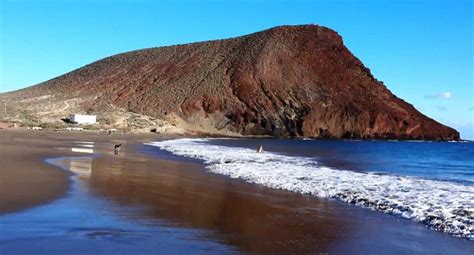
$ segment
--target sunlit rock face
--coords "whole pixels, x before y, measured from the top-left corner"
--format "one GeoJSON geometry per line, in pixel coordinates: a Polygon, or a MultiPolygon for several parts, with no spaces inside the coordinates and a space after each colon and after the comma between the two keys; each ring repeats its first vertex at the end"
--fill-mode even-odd
{"type": "Polygon", "coordinates": [[[280,137],[297,136],[321,138],[378,139],[404,139],[459,140],[459,133],[421,114],[410,104],[397,97],[372,75],[369,69],[344,46],[342,38],[333,30],[317,25],[283,26],[236,38],[167,47],[153,48],[129,52],[106,58],[41,84],[16,92],[0,95],[0,99],[24,98],[51,95],[50,101],[66,100],[74,98],[87,98],[79,106],[88,111],[103,111],[112,107],[157,118],[166,120],[189,131],[217,134],[267,135],[280,137]]]}

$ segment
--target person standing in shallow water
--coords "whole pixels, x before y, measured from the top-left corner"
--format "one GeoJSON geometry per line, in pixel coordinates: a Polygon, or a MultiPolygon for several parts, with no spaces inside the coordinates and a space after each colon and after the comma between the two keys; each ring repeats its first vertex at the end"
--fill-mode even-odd
{"type": "Polygon", "coordinates": [[[263,153],[264,149],[263,151],[263,146],[261,145],[257,148],[256,152],[259,153],[263,153]]]}

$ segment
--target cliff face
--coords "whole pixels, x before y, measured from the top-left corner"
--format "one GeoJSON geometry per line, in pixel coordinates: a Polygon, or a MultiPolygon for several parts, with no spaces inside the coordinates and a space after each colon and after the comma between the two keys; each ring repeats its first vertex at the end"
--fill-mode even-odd
{"type": "Polygon", "coordinates": [[[344,45],[341,37],[333,30],[315,25],[283,26],[237,38],[175,46],[147,49],[125,53],[106,58],[41,84],[22,90],[4,94],[0,98],[4,100],[51,95],[58,100],[93,96],[88,103],[83,103],[81,107],[96,111],[112,106],[125,110],[171,121],[187,129],[210,133],[233,132],[250,135],[294,136],[340,138],[383,139],[425,139],[436,140],[459,139],[459,133],[423,115],[412,106],[394,95],[379,81],[374,78],[370,72],[344,45]]]}

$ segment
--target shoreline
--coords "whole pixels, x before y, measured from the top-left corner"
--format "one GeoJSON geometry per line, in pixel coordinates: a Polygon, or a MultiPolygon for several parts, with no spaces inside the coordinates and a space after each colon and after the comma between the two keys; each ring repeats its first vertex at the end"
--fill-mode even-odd
{"type": "Polygon", "coordinates": [[[82,170],[86,170],[97,155],[92,154],[85,156],[70,156],[45,159],[47,163],[63,171],[72,173],[70,177],[71,185],[67,195],[49,203],[26,210],[0,216],[0,228],[9,229],[8,233],[0,233],[0,250],[8,254],[29,254],[34,253],[57,254],[114,254],[118,252],[122,254],[149,254],[153,251],[159,250],[165,253],[178,254],[187,254],[191,251],[209,254],[230,254],[235,253],[235,249],[219,243],[213,240],[202,239],[206,231],[175,227],[159,219],[147,220],[148,224],[144,224],[145,219],[136,219],[134,215],[144,208],[132,205],[124,207],[113,202],[108,199],[93,194],[93,190],[89,189],[90,182],[82,170]]]}
{"type": "MultiPolygon", "coordinates": [[[[188,231],[206,230],[200,239],[237,248],[240,252],[262,253],[312,253],[316,252],[343,253],[368,253],[376,251],[411,252],[439,253],[448,252],[467,253],[474,243],[427,229],[418,224],[377,212],[355,207],[342,202],[268,188],[225,176],[207,172],[202,163],[165,159],[161,151],[142,143],[166,138],[157,136],[99,136],[83,134],[75,134],[60,137],[37,133],[20,138],[15,145],[28,144],[31,150],[42,145],[38,153],[56,152],[66,166],[81,171],[90,169],[89,176],[73,178],[80,180],[82,193],[89,198],[82,202],[98,198],[114,205],[112,209],[103,208],[98,217],[103,214],[119,215],[123,222],[148,225],[157,220],[161,222],[156,227],[174,227],[188,231]],[[100,156],[81,159],[76,158],[85,154],[72,153],[69,149],[85,141],[94,142],[94,152],[100,152],[100,156]],[[119,155],[113,155],[112,147],[115,142],[123,142],[125,146],[119,155]],[[434,244],[427,246],[428,241],[434,244]]],[[[0,224],[7,216],[23,215],[21,221],[28,220],[25,216],[51,206],[61,212],[61,201],[69,200],[69,195],[57,200],[52,200],[31,209],[0,215],[0,224]]],[[[132,238],[113,235],[107,239],[100,239],[102,245],[115,247],[116,240],[135,243],[132,238]]],[[[93,219],[63,219],[60,213],[54,221],[64,222],[76,221],[80,225],[93,219]]],[[[11,245],[0,236],[0,245],[10,247],[12,251],[25,244],[20,241],[11,245]]],[[[92,233],[109,230],[91,228],[92,233]]],[[[58,253],[69,251],[67,244],[58,253]]],[[[91,245],[77,250],[87,252],[91,245]]],[[[151,243],[140,248],[151,250],[151,243]]],[[[56,241],[68,243],[67,237],[56,241]]],[[[47,244],[42,249],[49,252],[47,244]]],[[[69,206],[81,206],[78,202],[69,206]]],[[[65,179],[73,179],[69,174],[65,179]]],[[[32,240],[39,238],[33,234],[32,240]]],[[[82,240],[88,244],[92,240],[82,240]]]]}
{"type": "MultiPolygon", "coordinates": [[[[359,137],[346,138],[342,137],[338,138],[333,136],[322,136],[318,137],[302,136],[290,136],[288,135],[284,136],[262,135],[246,135],[238,133],[233,134],[213,133],[200,131],[188,130],[182,133],[170,131],[171,132],[157,132],[138,130],[132,130],[130,131],[117,131],[113,134],[124,136],[153,136],[175,138],[179,137],[184,138],[233,138],[237,139],[241,138],[246,139],[273,139],[304,140],[327,141],[387,141],[410,142],[474,142],[474,140],[470,140],[461,138],[457,139],[409,139],[401,137],[365,137],[367,138],[359,137]]],[[[8,132],[34,132],[53,133],[72,134],[71,131],[60,129],[62,130],[53,129],[29,130],[32,127],[21,127],[13,128],[9,127],[4,129],[0,128],[1,131],[8,132]]],[[[85,129],[81,131],[72,131],[77,133],[88,134],[103,135],[108,134],[106,130],[85,129]]]]}
{"type": "Polygon", "coordinates": [[[27,144],[19,140],[28,139],[28,138],[13,136],[5,136],[5,132],[0,132],[0,138],[1,142],[0,151],[2,168],[0,182],[0,202],[0,214],[12,213],[44,204],[55,200],[65,195],[69,189],[71,184],[69,178],[70,174],[44,162],[47,157],[54,157],[68,155],[68,153],[58,152],[45,147],[38,139],[35,144],[27,144]]]}
{"type": "MultiPolygon", "coordinates": [[[[259,144],[249,139],[244,139],[237,141],[226,140],[222,141],[209,139],[208,140],[187,138],[182,139],[154,142],[149,144],[179,157],[185,157],[192,158],[205,163],[210,172],[244,180],[251,183],[302,194],[309,194],[317,197],[332,198],[365,208],[412,220],[438,231],[446,232],[454,236],[468,239],[472,239],[471,217],[458,208],[464,208],[469,211],[472,191],[472,182],[460,179],[451,182],[444,179],[431,179],[424,175],[407,172],[402,174],[380,169],[378,173],[366,171],[374,166],[357,171],[349,166],[348,162],[342,162],[321,164],[322,160],[314,161],[311,156],[295,153],[297,146],[303,143],[293,143],[267,140],[261,143],[266,147],[274,149],[264,154],[255,153],[255,147],[259,144]],[[294,154],[289,156],[281,149],[287,146],[292,149],[294,154]],[[437,208],[443,208],[443,213],[433,210],[437,208]],[[337,167],[336,164],[345,165],[347,167],[337,167]],[[457,203],[458,207],[450,206],[457,203]]],[[[325,142],[311,145],[318,145],[315,150],[323,148],[325,154],[334,143],[325,142]]],[[[342,144],[346,149],[348,144],[342,144]]],[[[378,145],[377,149],[384,150],[378,145]]],[[[396,148],[393,144],[389,148],[396,148]]],[[[317,157],[321,155],[311,155],[317,157]]]]}
{"type": "MultiPolygon", "coordinates": [[[[49,203],[66,195],[71,185],[70,177],[71,173],[58,168],[45,162],[48,158],[52,158],[84,155],[83,153],[71,150],[72,147],[78,147],[75,141],[91,141],[113,145],[114,141],[124,142],[129,141],[147,141],[151,139],[162,139],[168,136],[150,135],[143,135],[129,134],[125,135],[115,134],[111,135],[90,133],[61,133],[44,131],[38,132],[23,130],[2,130],[0,133],[0,164],[1,162],[0,177],[0,215],[9,213],[13,213],[38,206],[47,203],[49,203]]],[[[107,151],[106,147],[100,150],[107,151]]]]}

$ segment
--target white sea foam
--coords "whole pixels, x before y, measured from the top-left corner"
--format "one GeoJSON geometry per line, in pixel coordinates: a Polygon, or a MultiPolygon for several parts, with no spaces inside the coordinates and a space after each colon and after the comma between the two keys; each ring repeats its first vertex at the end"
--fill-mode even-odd
{"type": "Polygon", "coordinates": [[[177,139],[158,142],[148,143],[174,154],[203,160],[210,172],[226,175],[270,187],[323,197],[336,198],[357,205],[388,213],[399,215],[405,218],[421,222],[434,229],[447,232],[456,236],[465,237],[472,240],[474,236],[474,187],[455,183],[431,180],[405,176],[397,176],[384,174],[364,173],[334,169],[320,165],[311,158],[296,157],[267,152],[260,154],[251,149],[213,145],[208,143],[209,139],[177,139]]]}

